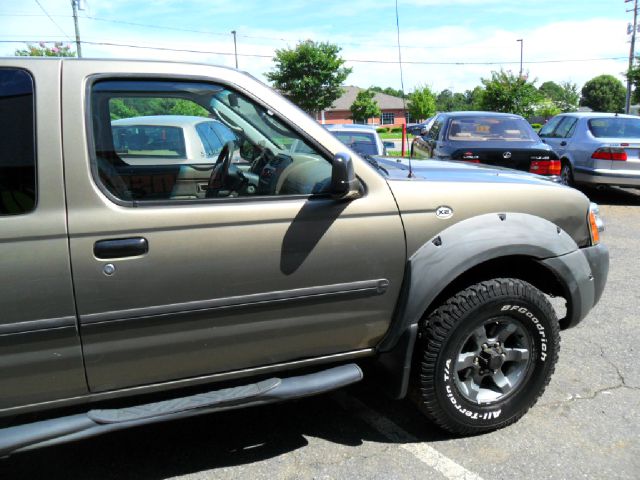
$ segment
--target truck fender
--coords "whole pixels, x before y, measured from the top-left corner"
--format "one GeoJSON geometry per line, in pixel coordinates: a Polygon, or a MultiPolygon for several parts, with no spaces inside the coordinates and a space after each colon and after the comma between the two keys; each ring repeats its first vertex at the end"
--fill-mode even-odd
{"type": "Polygon", "coordinates": [[[385,384],[391,389],[388,393],[395,398],[403,398],[407,392],[412,355],[418,330],[418,324],[431,304],[444,289],[459,276],[470,269],[489,260],[512,255],[526,256],[541,260],[567,254],[578,249],[576,242],[558,226],[548,220],[530,214],[506,212],[485,214],[467,219],[450,226],[425,243],[409,258],[402,291],[391,328],[379,346],[378,364],[382,367],[380,373],[387,374],[385,384]]]}

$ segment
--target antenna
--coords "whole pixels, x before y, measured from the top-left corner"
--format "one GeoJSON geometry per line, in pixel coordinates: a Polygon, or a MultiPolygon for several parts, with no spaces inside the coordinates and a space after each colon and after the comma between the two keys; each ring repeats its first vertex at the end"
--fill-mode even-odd
{"type": "MultiPolygon", "coordinates": [[[[403,105],[403,109],[406,115],[406,95],[404,87],[403,77],[402,60],[401,54],[400,35],[399,21],[398,6],[398,0],[395,0],[395,10],[396,18],[397,36],[398,54],[400,73],[401,86],[403,105]]],[[[408,159],[409,163],[409,171],[408,178],[415,177],[412,170],[411,157],[411,148],[408,159]]],[[[405,126],[405,132],[406,130],[406,124],[405,126]]],[[[405,120],[406,123],[406,117],[405,120]]]]}

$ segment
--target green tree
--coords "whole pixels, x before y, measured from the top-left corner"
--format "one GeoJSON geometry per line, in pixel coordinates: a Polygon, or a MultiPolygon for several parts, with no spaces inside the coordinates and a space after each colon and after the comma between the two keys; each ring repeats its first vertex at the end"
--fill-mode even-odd
{"type": "Polygon", "coordinates": [[[552,81],[547,81],[540,86],[539,91],[544,97],[552,102],[559,109],[558,113],[563,112],[569,112],[576,111],[578,106],[580,97],[578,93],[576,84],[569,82],[562,82],[558,84],[552,81]]]}
{"type": "Polygon", "coordinates": [[[373,86],[368,89],[374,92],[385,93],[385,94],[393,96],[402,98],[403,96],[403,91],[399,89],[395,89],[391,87],[382,88],[382,87],[377,86],[373,86]]]}
{"type": "Polygon", "coordinates": [[[481,102],[481,106],[483,110],[500,112],[512,113],[528,117],[534,114],[536,107],[543,97],[535,86],[533,81],[530,82],[526,76],[519,76],[510,71],[506,71],[501,70],[500,72],[493,71],[490,79],[481,79],[485,89],[481,102]]]}
{"type": "Polygon", "coordinates": [[[454,95],[452,91],[448,89],[444,89],[438,94],[436,98],[436,110],[440,112],[448,112],[454,110],[454,95]]]}
{"type": "Polygon", "coordinates": [[[366,121],[372,117],[377,117],[381,115],[381,111],[377,103],[374,98],[376,92],[369,90],[361,90],[357,95],[355,100],[350,108],[352,114],[351,118],[355,121],[366,121]]]}
{"type": "Polygon", "coordinates": [[[555,103],[562,95],[563,91],[561,86],[553,81],[547,81],[542,83],[538,89],[541,94],[548,99],[555,103]]]}
{"type": "Polygon", "coordinates": [[[640,66],[639,62],[640,58],[636,57],[633,65],[628,71],[625,76],[631,81],[632,91],[631,98],[631,102],[635,104],[640,103],[640,66]]]}
{"type": "Polygon", "coordinates": [[[413,92],[408,95],[408,102],[407,109],[412,119],[423,120],[433,116],[436,112],[436,98],[428,86],[417,87],[413,92]]]}
{"type": "Polygon", "coordinates": [[[351,72],[351,68],[344,67],[345,60],[339,57],[340,47],[330,43],[307,40],[298,44],[295,49],[278,49],[274,58],[275,68],[266,74],[266,78],[274,84],[272,85],[308,113],[314,114],[331,106],[343,93],[341,86],[351,72]]]}
{"type": "Polygon", "coordinates": [[[465,109],[468,110],[475,111],[482,110],[482,102],[485,91],[482,86],[477,86],[472,90],[466,90],[464,94],[465,102],[465,109]]]}
{"type": "Polygon", "coordinates": [[[453,94],[451,109],[451,111],[459,111],[470,110],[465,95],[462,93],[457,92],[453,94]]]}
{"type": "Polygon", "coordinates": [[[183,99],[161,98],[115,98],[110,100],[109,107],[111,119],[129,118],[139,116],[166,115],[184,115],[208,117],[209,112],[204,108],[192,101],[183,99]]]}
{"type": "Polygon", "coordinates": [[[55,42],[53,46],[49,48],[44,42],[41,42],[37,45],[27,44],[27,49],[19,49],[14,52],[14,56],[30,56],[53,57],[76,57],[76,52],[71,50],[71,46],[63,44],[62,42],[55,42]]]}
{"type": "Polygon", "coordinates": [[[626,95],[626,89],[622,82],[611,75],[604,74],[593,78],[584,84],[581,92],[582,94],[580,104],[588,107],[597,112],[621,112],[624,110],[626,95]]]}
{"type": "Polygon", "coordinates": [[[561,113],[561,109],[557,106],[555,102],[547,98],[546,98],[538,104],[535,111],[535,114],[544,118],[548,119],[560,113],[561,113]]]}
{"type": "Polygon", "coordinates": [[[562,89],[562,93],[560,97],[555,103],[562,112],[573,112],[577,110],[579,104],[580,96],[578,92],[577,86],[575,83],[567,82],[561,82],[560,85],[562,89]]]}

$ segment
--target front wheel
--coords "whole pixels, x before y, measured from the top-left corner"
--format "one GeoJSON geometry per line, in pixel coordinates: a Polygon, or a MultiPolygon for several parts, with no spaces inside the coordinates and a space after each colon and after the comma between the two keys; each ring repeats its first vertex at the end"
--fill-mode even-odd
{"type": "Polygon", "coordinates": [[[421,327],[419,344],[420,374],[416,387],[416,399],[419,407],[427,417],[446,430],[459,434],[474,434],[502,428],[518,420],[537,400],[544,390],[554,370],[559,350],[559,326],[554,310],[544,294],[529,283],[517,279],[500,278],[476,284],[456,294],[429,316],[421,327]]]}

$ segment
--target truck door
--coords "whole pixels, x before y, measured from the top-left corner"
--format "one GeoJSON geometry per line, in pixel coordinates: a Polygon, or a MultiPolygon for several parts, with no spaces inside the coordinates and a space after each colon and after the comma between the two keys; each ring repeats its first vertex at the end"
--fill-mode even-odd
{"type": "Polygon", "coordinates": [[[191,66],[188,74],[175,75],[175,66],[146,63],[66,62],[64,73],[64,148],[67,171],[71,255],[88,380],[92,392],[212,375],[340,354],[370,351],[386,332],[399,291],[405,260],[403,232],[395,203],[383,178],[363,163],[359,168],[368,193],[356,200],[339,202],[327,195],[333,157],[263,99],[267,96],[277,105],[279,98],[259,83],[232,70],[191,66]],[[206,120],[227,131],[226,153],[208,141],[215,158],[199,154],[185,159],[186,151],[200,149],[189,145],[193,127],[206,120]],[[95,66],[108,71],[92,75],[95,66]],[[86,91],[85,102],[77,93],[86,91]]]}
{"type": "Polygon", "coordinates": [[[78,396],[87,391],[77,326],[70,272],[60,137],[60,62],[55,60],[24,63],[19,60],[5,60],[0,68],[0,193],[0,275],[2,279],[0,294],[0,410],[8,408],[78,396]]]}

